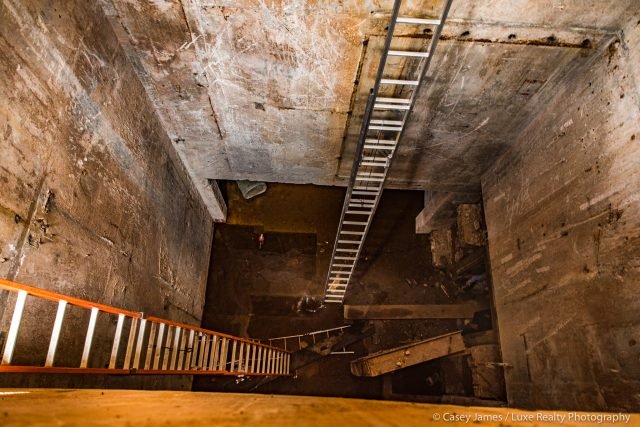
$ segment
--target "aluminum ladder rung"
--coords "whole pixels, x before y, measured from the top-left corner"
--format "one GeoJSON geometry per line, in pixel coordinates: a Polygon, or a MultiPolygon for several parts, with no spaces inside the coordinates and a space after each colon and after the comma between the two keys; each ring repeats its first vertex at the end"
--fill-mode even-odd
{"type": "Polygon", "coordinates": [[[343,224],[352,225],[367,225],[368,223],[368,222],[350,221],[343,221],[343,224]]]}
{"type": "Polygon", "coordinates": [[[362,166],[379,167],[383,167],[383,168],[387,167],[387,162],[362,162],[361,164],[362,166]]]}
{"type": "Polygon", "coordinates": [[[403,17],[399,17],[396,19],[396,23],[401,24],[429,25],[437,26],[441,24],[441,19],[425,19],[421,18],[403,17]]]}
{"type": "Polygon", "coordinates": [[[391,126],[373,125],[371,125],[367,128],[370,130],[375,130],[390,131],[399,132],[403,130],[402,126],[398,127],[391,126]]]}
{"type": "Polygon", "coordinates": [[[354,265],[352,264],[339,264],[335,263],[331,265],[334,267],[351,267],[354,265]]]}
{"type": "Polygon", "coordinates": [[[360,176],[356,177],[356,180],[361,181],[367,181],[380,182],[384,181],[384,178],[376,177],[365,177],[360,176]]]}
{"type": "Polygon", "coordinates": [[[364,235],[364,232],[350,231],[341,230],[340,233],[340,234],[353,235],[364,235]]]}
{"type": "Polygon", "coordinates": [[[376,103],[373,108],[379,110],[402,110],[404,111],[409,110],[410,106],[409,105],[399,104],[388,104],[376,103]]]}
{"type": "Polygon", "coordinates": [[[341,252],[356,253],[359,251],[355,249],[337,248],[336,247],[336,252],[341,252]]]}
{"type": "MultiPolygon", "coordinates": [[[[372,211],[358,211],[348,210],[347,209],[346,214],[357,215],[370,215],[372,211]]],[[[357,205],[356,207],[358,207],[357,205]]]]}
{"type": "Polygon", "coordinates": [[[392,145],[396,145],[396,140],[381,140],[377,139],[367,138],[364,143],[373,144],[392,145]]]}
{"type": "Polygon", "coordinates": [[[357,190],[356,191],[352,191],[352,195],[353,194],[364,196],[376,196],[380,193],[376,191],[370,191],[372,192],[357,190]]]}
{"type": "Polygon", "coordinates": [[[380,97],[376,97],[375,102],[388,103],[409,104],[411,103],[411,99],[401,98],[380,97]]]}
{"type": "Polygon", "coordinates": [[[381,79],[380,83],[382,84],[395,85],[416,86],[418,86],[420,82],[417,80],[407,80],[387,79],[381,79]]]}
{"type": "Polygon", "coordinates": [[[429,52],[411,51],[407,51],[389,50],[388,53],[389,56],[411,57],[427,58],[429,56],[429,52]]]}
{"type": "Polygon", "coordinates": [[[387,125],[398,126],[403,126],[403,121],[394,120],[374,119],[369,121],[372,124],[387,125]]]}
{"type": "Polygon", "coordinates": [[[368,149],[385,150],[393,151],[395,147],[394,146],[390,146],[380,145],[381,146],[365,144],[364,147],[364,149],[368,149]]]}

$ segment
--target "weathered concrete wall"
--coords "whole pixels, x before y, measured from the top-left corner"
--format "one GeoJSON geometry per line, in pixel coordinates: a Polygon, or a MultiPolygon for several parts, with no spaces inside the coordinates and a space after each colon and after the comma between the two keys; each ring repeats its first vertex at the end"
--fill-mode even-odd
{"type": "Polygon", "coordinates": [[[589,409],[640,411],[640,192],[640,70],[640,20],[636,18],[621,43],[613,42],[584,68],[545,90],[556,93],[555,98],[521,135],[515,145],[482,179],[496,305],[504,361],[514,366],[506,369],[507,392],[511,405],[537,408],[589,409]]]}
{"type": "MultiPolygon", "coordinates": [[[[347,185],[367,97],[375,78],[394,0],[324,2],[301,0],[184,0],[180,1],[100,0],[113,21],[123,47],[140,64],[137,69],[161,115],[178,152],[198,179],[246,180],[302,184],[347,185]]],[[[637,0],[618,0],[603,7],[593,0],[476,0],[472,2],[454,1],[440,44],[391,168],[387,187],[468,193],[480,193],[480,176],[509,146],[547,99],[535,95],[545,86],[558,83],[572,67],[581,66],[611,32],[618,30],[625,18],[639,8],[637,0]]],[[[426,50],[434,28],[401,24],[396,27],[393,49],[426,50]]],[[[435,18],[441,13],[444,0],[405,0],[400,15],[435,18]]],[[[407,71],[417,65],[414,59],[390,58],[384,75],[389,78],[409,78],[407,71]]],[[[384,84],[380,92],[386,96],[409,96],[384,84]]]]}
{"type": "MultiPolygon", "coordinates": [[[[213,230],[213,224],[186,172],[172,161],[171,144],[144,89],[101,9],[92,2],[77,1],[59,2],[6,0],[0,3],[0,147],[2,158],[0,169],[0,271],[1,277],[83,298],[188,323],[199,324],[202,313],[213,230]]],[[[24,349],[39,361],[46,349],[55,306],[28,303],[16,356],[24,349]]],[[[70,325],[86,329],[87,314],[69,313],[70,325]]],[[[103,381],[120,386],[141,386],[145,381],[122,378],[103,381]]],[[[109,347],[110,337],[99,337],[94,353],[97,364],[102,362],[99,349],[109,347]]],[[[164,383],[166,387],[189,387],[190,378],[175,378],[164,383]]],[[[60,382],[51,378],[22,380],[33,386],[60,382]]],[[[11,314],[12,298],[1,297],[0,304],[9,307],[4,314],[4,325],[11,314]]],[[[71,346],[61,353],[61,361],[75,361],[71,346]]],[[[63,380],[65,385],[80,385],[79,381],[63,380]]],[[[157,383],[146,379],[147,386],[157,383]]]]}

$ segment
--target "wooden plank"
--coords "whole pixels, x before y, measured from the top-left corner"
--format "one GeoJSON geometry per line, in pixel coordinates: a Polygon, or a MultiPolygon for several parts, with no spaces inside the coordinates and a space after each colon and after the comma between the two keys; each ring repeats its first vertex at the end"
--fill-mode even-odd
{"type": "Polygon", "coordinates": [[[460,330],[452,333],[436,337],[426,340],[369,355],[351,362],[351,374],[358,376],[363,376],[372,377],[395,371],[403,368],[465,351],[465,347],[460,330]]]}
{"type": "Polygon", "coordinates": [[[476,311],[487,309],[489,305],[478,303],[465,303],[461,304],[439,304],[415,305],[344,305],[344,318],[352,320],[371,319],[470,319],[476,311]]]}

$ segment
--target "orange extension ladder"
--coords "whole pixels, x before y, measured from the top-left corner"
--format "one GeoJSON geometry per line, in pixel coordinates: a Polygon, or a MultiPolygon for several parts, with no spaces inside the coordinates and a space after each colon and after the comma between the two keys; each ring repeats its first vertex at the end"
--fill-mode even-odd
{"type": "Polygon", "coordinates": [[[289,376],[290,352],[269,345],[155,317],[146,317],[143,313],[124,310],[5,280],[0,278],[0,289],[17,294],[9,329],[5,339],[0,366],[0,373],[66,373],[89,374],[152,374],[264,376],[289,376]],[[43,366],[11,364],[15,353],[19,351],[18,336],[25,306],[32,299],[57,303],[57,311],[51,327],[51,335],[43,366]],[[79,366],[56,366],[55,359],[68,306],[74,306],[88,311],[88,326],[83,336],[82,331],[76,331],[76,337],[84,342],[79,366]],[[91,354],[98,316],[107,316],[116,321],[108,367],[91,366],[91,354]],[[125,347],[121,344],[127,330],[129,335],[125,347]]]}

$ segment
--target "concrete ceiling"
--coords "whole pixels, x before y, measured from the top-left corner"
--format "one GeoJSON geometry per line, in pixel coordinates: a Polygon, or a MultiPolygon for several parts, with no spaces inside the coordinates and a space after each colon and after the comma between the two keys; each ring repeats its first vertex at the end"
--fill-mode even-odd
{"type": "MultiPolygon", "coordinates": [[[[177,150],[197,183],[212,179],[247,179],[274,182],[343,185],[350,169],[366,94],[373,83],[392,0],[303,1],[299,0],[102,0],[106,12],[158,110],[177,150]]],[[[637,0],[621,0],[604,5],[598,0],[454,0],[449,21],[392,168],[390,183],[393,187],[468,192],[479,190],[479,177],[505,149],[545,102],[544,89],[559,81],[569,70],[585,65],[596,50],[605,45],[639,7],[637,0]]],[[[441,0],[406,0],[402,12],[403,16],[436,17],[441,12],[441,0]]],[[[419,47],[429,42],[430,34],[409,25],[397,40],[398,47],[419,47]]],[[[398,73],[406,65],[398,61],[398,73]]]]}

